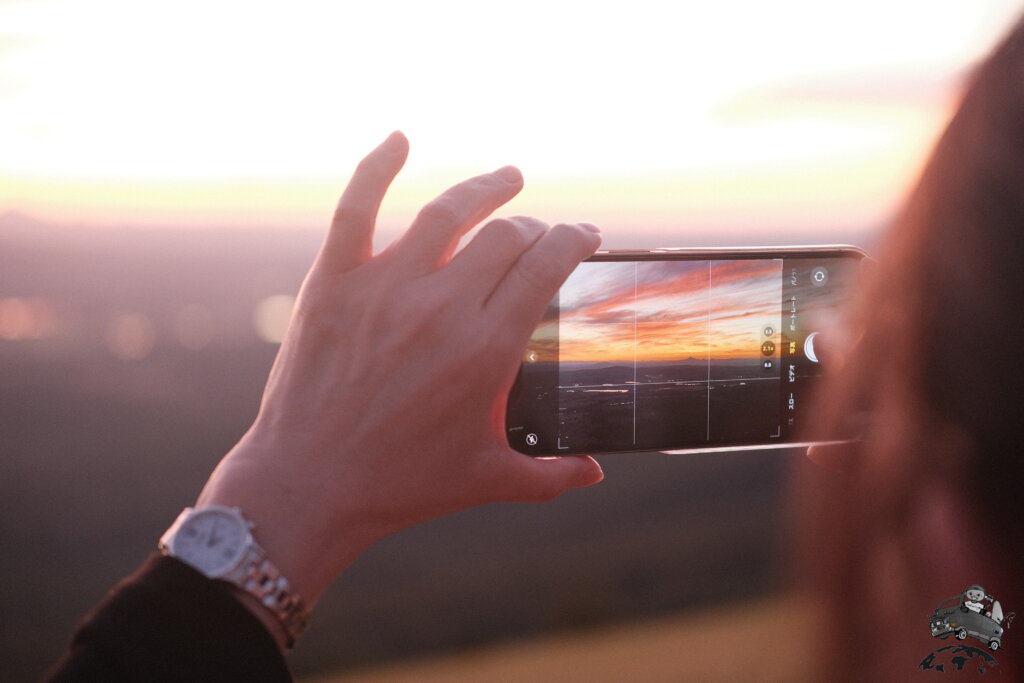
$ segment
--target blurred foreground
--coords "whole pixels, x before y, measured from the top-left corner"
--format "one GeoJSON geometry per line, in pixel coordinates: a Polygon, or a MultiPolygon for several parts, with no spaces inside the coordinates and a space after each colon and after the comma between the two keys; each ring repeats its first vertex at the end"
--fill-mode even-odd
{"type": "MultiPolygon", "coordinates": [[[[5,556],[0,566],[0,680],[35,679],[64,649],[74,624],[114,582],[137,566],[182,507],[192,503],[209,471],[252,421],[276,347],[272,342],[282,303],[295,292],[321,238],[307,233],[64,231],[9,215],[0,227],[0,490],[5,506],[0,531],[5,556]]],[[[632,455],[603,458],[607,481],[593,489],[575,491],[547,505],[497,505],[474,509],[403,532],[369,550],[321,601],[310,630],[291,659],[297,675],[349,670],[433,654],[585,629],[584,641],[571,636],[498,650],[497,663],[517,658],[521,646],[543,667],[547,650],[643,653],[643,643],[664,643],[667,671],[676,671],[681,653],[710,646],[674,629],[691,627],[671,619],[633,627],[642,620],[727,602],[732,605],[779,591],[781,585],[783,480],[792,452],[754,452],[711,456],[632,455]]],[[[757,646],[744,618],[722,614],[725,636],[712,639],[724,667],[732,647],[757,646]]],[[[522,679],[544,680],[524,671],[522,679]]]]}

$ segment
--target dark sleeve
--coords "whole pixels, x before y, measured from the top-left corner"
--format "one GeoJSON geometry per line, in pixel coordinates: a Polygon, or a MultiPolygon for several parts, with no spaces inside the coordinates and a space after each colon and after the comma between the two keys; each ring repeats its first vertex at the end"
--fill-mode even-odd
{"type": "Polygon", "coordinates": [[[45,680],[52,681],[290,681],[291,677],[277,644],[261,622],[232,595],[230,585],[210,579],[175,559],[153,554],[137,572],[120,582],[103,601],[87,615],[76,631],[69,649],[45,680]]]}

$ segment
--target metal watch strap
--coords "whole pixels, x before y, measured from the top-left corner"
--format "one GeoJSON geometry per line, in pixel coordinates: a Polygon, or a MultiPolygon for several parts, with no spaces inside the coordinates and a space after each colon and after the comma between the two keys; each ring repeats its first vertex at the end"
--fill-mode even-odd
{"type": "Polygon", "coordinates": [[[253,539],[243,561],[239,566],[224,576],[223,579],[232,583],[251,595],[267,608],[272,611],[285,630],[288,638],[287,644],[290,649],[309,623],[303,599],[293,591],[289,582],[266,556],[265,551],[253,539]]]}
{"type": "Polygon", "coordinates": [[[254,526],[237,507],[214,505],[200,509],[186,508],[160,539],[159,547],[162,552],[185,562],[210,578],[227,582],[255,598],[259,603],[272,612],[285,631],[287,648],[291,648],[308,624],[308,615],[303,601],[277,567],[268,559],[265,551],[255,540],[252,533],[254,526]],[[201,515],[211,513],[226,515],[240,525],[240,544],[235,551],[239,554],[233,558],[223,558],[231,562],[231,566],[220,569],[206,569],[179,553],[177,540],[183,529],[201,515]]]}

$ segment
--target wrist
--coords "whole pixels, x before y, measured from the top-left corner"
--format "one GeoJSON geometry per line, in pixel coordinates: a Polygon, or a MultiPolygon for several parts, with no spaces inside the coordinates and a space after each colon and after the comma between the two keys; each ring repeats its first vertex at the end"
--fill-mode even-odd
{"type": "Polygon", "coordinates": [[[308,612],[301,596],[268,556],[253,534],[254,525],[238,508],[212,505],[201,509],[186,508],[160,539],[159,547],[164,554],[175,558],[209,578],[223,583],[242,593],[249,595],[263,608],[256,616],[266,623],[263,617],[271,617],[278,622],[279,629],[268,629],[285,649],[290,648],[305,629],[308,622],[308,612]]]}
{"type": "Polygon", "coordinates": [[[267,555],[303,598],[308,610],[312,609],[331,582],[367,548],[386,534],[361,512],[357,492],[335,490],[306,465],[302,455],[250,434],[246,435],[219,464],[198,498],[195,508],[219,505],[239,508],[254,524],[254,533],[267,555]]]}

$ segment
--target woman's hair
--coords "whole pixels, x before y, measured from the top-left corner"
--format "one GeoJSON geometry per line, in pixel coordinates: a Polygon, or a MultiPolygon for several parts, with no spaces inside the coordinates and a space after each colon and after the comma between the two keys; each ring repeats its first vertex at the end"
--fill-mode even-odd
{"type": "MultiPolygon", "coordinates": [[[[938,577],[954,561],[981,557],[980,542],[1006,567],[1024,572],[1024,489],[1024,256],[1024,19],[971,76],[960,107],[937,144],[918,183],[889,232],[852,314],[850,327],[861,334],[843,354],[843,365],[827,385],[828,406],[820,420],[824,435],[846,430],[852,415],[865,414],[859,438],[844,458],[845,472],[810,472],[801,528],[812,582],[828,605],[826,663],[832,680],[873,680],[879,669],[897,681],[916,669],[917,661],[885,662],[877,648],[922,637],[935,649],[950,642],[929,641],[928,616],[939,601],[978,581],[998,597],[1020,588],[994,585],[984,572],[996,569],[978,566],[979,575],[962,585],[950,585],[943,595],[924,577],[938,577]],[[950,547],[936,547],[926,530],[945,514],[957,516],[981,534],[950,547]]],[[[1006,638],[1024,641],[1024,629],[1006,638]]]]}

